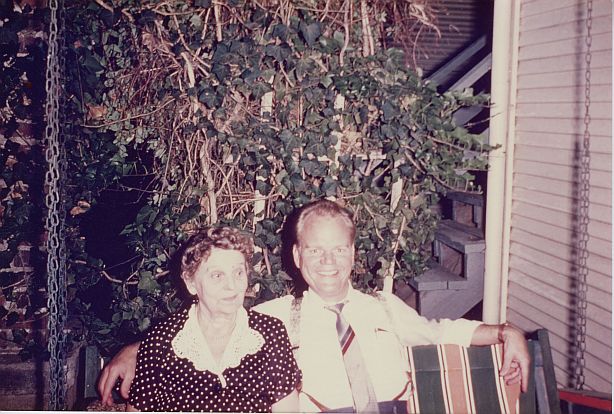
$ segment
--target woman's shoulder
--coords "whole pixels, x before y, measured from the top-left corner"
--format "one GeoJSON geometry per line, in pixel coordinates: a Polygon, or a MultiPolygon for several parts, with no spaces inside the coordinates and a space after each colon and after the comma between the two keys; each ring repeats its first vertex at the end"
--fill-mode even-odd
{"type": "Polygon", "coordinates": [[[258,331],[266,338],[275,337],[281,334],[286,333],[286,329],[283,322],[279,319],[275,317],[256,311],[252,309],[248,311],[248,316],[249,326],[253,329],[258,331]]]}
{"type": "Polygon", "coordinates": [[[183,306],[183,307],[157,322],[146,334],[146,338],[155,339],[157,341],[170,342],[172,339],[184,325],[188,317],[188,313],[190,306],[183,306]]]}

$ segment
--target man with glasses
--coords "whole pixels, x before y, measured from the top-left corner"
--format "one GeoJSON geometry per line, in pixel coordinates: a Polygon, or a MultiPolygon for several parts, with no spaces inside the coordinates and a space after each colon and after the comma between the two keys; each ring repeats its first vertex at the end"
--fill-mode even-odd
{"type": "MultiPolygon", "coordinates": [[[[402,347],[430,344],[488,345],[502,343],[504,348],[503,365],[500,373],[508,384],[520,382],[523,392],[527,389],[530,359],[524,334],[509,325],[490,325],[464,319],[432,321],[424,318],[394,295],[383,293],[368,295],[354,289],[351,284],[351,275],[355,258],[354,242],[356,229],[350,212],[332,201],[320,200],[306,205],[299,212],[296,224],[297,239],[292,249],[293,259],[309,287],[300,301],[289,295],[257,305],[253,310],[276,317],[283,321],[295,348],[295,357],[303,374],[303,380],[300,392],[300,407],[302,412],[407,412],[406,404],[412,385],[402,347]]],[[[126,396],[133,377],[138,344],[125,347],[104,370],[99,383],[99,389],[104,403],[111,402],[111,390],[118,378],[122,378],[121,393],[126,396]]]]}

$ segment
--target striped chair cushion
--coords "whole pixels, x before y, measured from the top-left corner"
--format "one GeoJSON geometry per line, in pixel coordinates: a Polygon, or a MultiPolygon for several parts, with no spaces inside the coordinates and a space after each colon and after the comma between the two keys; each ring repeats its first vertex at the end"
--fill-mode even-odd
{"type": "Polygon", "coordinates": [[[407,348],[408,356],[410,363],[414,388],[408,403],[408,412],[425,414],[436,413],[462,413],[493,414],[522,413],[520,406],[520,385],[507,386],[498,374],[502,361],[502,345],[468,348],[456,345],[432,345],[407,348]]]}

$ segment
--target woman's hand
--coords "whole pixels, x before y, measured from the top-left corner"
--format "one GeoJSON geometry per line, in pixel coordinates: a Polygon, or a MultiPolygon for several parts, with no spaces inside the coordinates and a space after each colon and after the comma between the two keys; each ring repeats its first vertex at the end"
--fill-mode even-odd
{"type": "Polygon", "coordinates": [[[125,346],[113,358],[104,368],[98,382],[98,390],[103,404],[110,405],[113,401],[111,393],[118,379],[122,379],[120,390],[120,394],[127,399],[129,395],[130,386],[134,378],[136,369],[136,362],[137,354],[140,343],[137,343],[125,346]]]}

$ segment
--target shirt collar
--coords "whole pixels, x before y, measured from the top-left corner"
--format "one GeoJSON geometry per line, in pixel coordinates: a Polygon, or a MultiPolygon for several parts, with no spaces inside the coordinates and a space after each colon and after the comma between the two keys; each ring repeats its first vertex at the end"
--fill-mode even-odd
{"type": "Polygon", "coordinates": [[[317,307],[325,308],[335,304],[336,303],[340,303],[342,302],[347,303],[355,299],[358,292],[352,285],[348,280],[349,285],[348,290],[346,297],[339,301],[334,303],[329,303],[323,300],[314,290],[310,288],[304,293],[303,300],[308,304],[312,306],[317,307]]]}

